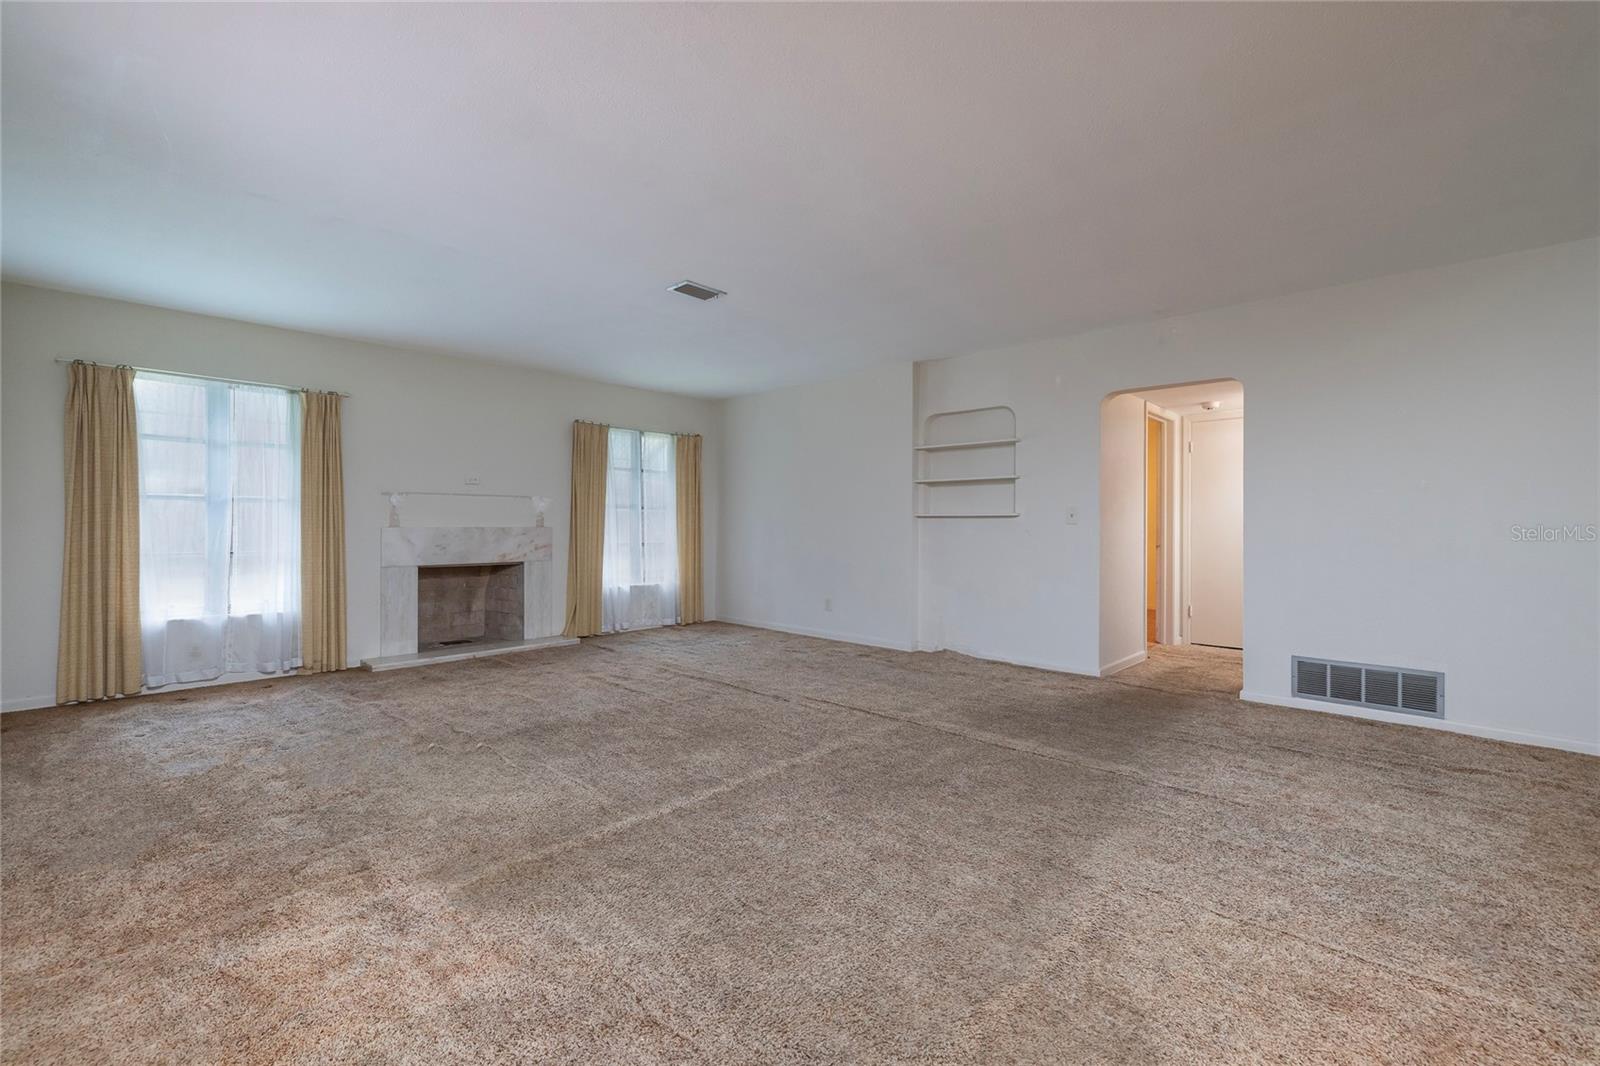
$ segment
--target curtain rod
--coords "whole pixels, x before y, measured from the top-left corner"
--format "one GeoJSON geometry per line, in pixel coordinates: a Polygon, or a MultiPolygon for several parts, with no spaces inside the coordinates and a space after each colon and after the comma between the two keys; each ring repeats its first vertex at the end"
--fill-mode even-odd
{"type": "Polygon", "coordinates": [[[632,426],[619,426],[611,423],[588,419],[576,419],[575,421],[588,424],[599,425],[609,429],[614,428],[674,436],[700,436],[703,434],[652,429],[644,427],[632,426]]]}
{"type": "Polygon", "coordinates": [[[231,378],[212,375],[175,371],[125,364],[106,364],[87,359],[58,357],[54,360],[57,364],[68,365],[76,363],[97,366],[125,366],[132,370],[194,379],[296,391],[328,393],[348,398],[351,393],[335,390],[328,390],[294,387],[273,383],[231,378]]]}

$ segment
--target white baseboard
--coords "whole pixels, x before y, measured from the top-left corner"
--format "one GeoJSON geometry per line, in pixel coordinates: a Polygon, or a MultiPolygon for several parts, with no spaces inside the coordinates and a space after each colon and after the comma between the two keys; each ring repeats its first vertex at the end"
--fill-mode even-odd
{"type": "Polygon", "coordinates": [[[1244,691],[1239,698],[1245,701],[1400,725],[1451,732],[1488,739],[1568,751],[1583,754],[1600,755],[1600,743],[1497,728],[1394,712],[1387,712],[1328,704],[1323,702],[1244,691]]]}
{"type": "Polygon", "coordinates": [[[1141,649],[1134,653],[1101,667],[1098,674],[1101,678],[1108,677],[1146,661],[1148,654],[1147,650],[1141,649]]]}
{"type": "Polygon", "coordinates": [[[757,621],[723,615],[714,620],[725,623],[835,641],[908,652],[917,650],[911,642],[895,642],[873,637],[849,633],[783,625],[778,623],[757,621]]]}

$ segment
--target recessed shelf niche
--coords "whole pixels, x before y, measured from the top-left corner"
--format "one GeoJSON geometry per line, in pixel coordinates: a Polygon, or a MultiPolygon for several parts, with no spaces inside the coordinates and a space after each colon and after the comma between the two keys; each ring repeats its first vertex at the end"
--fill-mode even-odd
{"type": "Polygon", "coordinates": [[[931,413],[922,422],[922,441],[914,446],[917,519],[1018,518],[1016,446],[1020,439],[1013,409],[999,405],[931,413]]]}

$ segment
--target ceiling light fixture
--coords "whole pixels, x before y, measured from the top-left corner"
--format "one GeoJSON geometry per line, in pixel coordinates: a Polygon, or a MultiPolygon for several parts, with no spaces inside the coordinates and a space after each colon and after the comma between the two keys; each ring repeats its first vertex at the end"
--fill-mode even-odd
{"type": "Polygon", "coordinates": [[[669,286],[670,290],[704,301],[712,300],[727,295],[724,291],[692,281],[684,280],[669,286]]]}

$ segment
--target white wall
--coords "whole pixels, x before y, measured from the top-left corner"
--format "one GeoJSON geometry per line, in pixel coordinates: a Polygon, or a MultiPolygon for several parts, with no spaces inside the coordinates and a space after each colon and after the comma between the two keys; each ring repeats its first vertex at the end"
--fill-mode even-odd
{"type": "Polygon", "coordinates": [[[1091,674],[1100,666],[1099,493],[1100,406],[1105,395],[1128,388],[1229,377],[1242,381],[1250,407],[1245,459],[1245,690],[1252,698],[1288,703],[1291,653],[1445,671],[1448,726],[1482,734],[1600,752],[1600,546],[1592,542],[1532,543],[1515,540],[1511,526],[1600,522],[1600,268],[1595,241],[1589,240],[1191,315],[922,364],[917,367],[917,412],[1005,403],[1019,414],[1019,519],[920,524],[920,631],[923,644],[1091,674]]]}
{"type": "Polygon", "coordinates": [[[1511,527],[1600,523],[1600,246],[1589,240],[1174,318],[936,361],[818,385],[728,401],[724,412],[723,617],[874,643],[898,644],[912,613],[918,645],[1092,675],[1103,666],[1100,555],[1101,401],[1115,391],[1225,378],[1242,381],[1251,408],[1245,455],[1245,692],[1252,699],[1330,711],[1290,697],[1291,654],[1443,670],[1448,675],[1445,723],[1376,711],[1364,716],[1588,751],[1600,750],[1600,544],[1518,541],[1511,527]],[[1023,438],[1017,449],[1019,519],[908,522],[910,453],[916,425],[933,411],[1010,404],[1023,438]],[[820,599],[832,592],[839,611],[824,615],[820,599]]]}
{"type": "MultiPolygon", "coordinates": [[[[387,518],[386,489],[541,494],[552,499],[547,521],[555,530],[554,593],[556,618],[563,618],[570,487],[570,422],[578,417],[628,426],[706,434],[703,491],[708,616],[716,616],[719,446],[713,401],[638,390],[518,367],[359,343],[7,283],[0,298],[0,409],[3,413],[3,445],[0,449],[0,697],[6,709],[53,703],[62,533],[62,422],[67,370],[52,361],[58,356],[349,391],[344,411],[350,663],[378,653],[378,538],[387,518]]],[[[468,524],[528,520],[505,502],[416,499],[407,505],[406,524],[433,521],[468,524]]]]}
{"type": "Polygon", "coordinates": [[[806,385],[725,401],[722,426],[722,543],[719,618],[844,640],[909,649],[914,643],[916,578],[912,526],[912,370],[901,363],[817,385],[806,385]]]}

